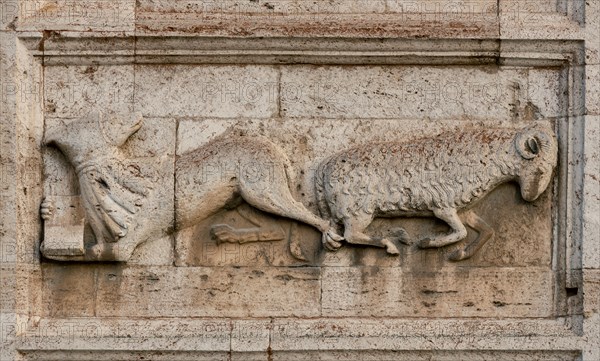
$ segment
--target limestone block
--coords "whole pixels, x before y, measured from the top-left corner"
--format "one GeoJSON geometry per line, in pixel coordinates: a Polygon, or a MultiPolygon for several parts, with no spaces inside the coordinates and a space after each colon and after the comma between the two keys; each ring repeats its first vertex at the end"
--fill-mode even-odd
{"type": "Polygon", "coordinates": [[[92,317],[95,315],[96,293],[96,276],[97,272],[94,268],[85,265],[69,264],[44,264],[42,267],[42,310],[41,308],[42,315],[49,317],[92,317]]]}
{"type": "Polygon", "coordinates": [[[22,31],[41,30],[61,30],[68,29],[72,31],[134,31],[134,17],[135,0],[93,0],[84,2],[64,0],[43,1],[33,0],[25,0],[13,3],[16,8],[18,20],[16,24],[17,28],[22,31]]]}
{"type": "Polygon", "coordinates": [[[2,326],[0,330],[0,356],[4,359],[11,360],[16,359],[17,355],[17,351],[15,347],[16,339],[17,332],[19,331],[18,326],[16,320],[16,314],[9,312],[0,312],[0,323],[2,326]]]}
{"type": "Polygon", "coordinates": [[[582,252],[584,268],[600,268],[600,242],[599,238],[600,230],[600,183],[598,179],[600,172],[600,116],[586,116],[585,124],[585,147],[584,151],[585,159],[584,177],[583,228],[583,247],[582,252]]]}
{"type": "Polygon", "coordinates": [[[339,360],[350,361],[379,361],[384,360],[407,361],[428,361],[433,359],[443,361],[483,360],[498,361],[508,360],[515,361],[544,360],[576,361],[579,357],[578,352],[570,351],[397,351],[393,350],[385,351],[381,350],[373,351],[288,351],[274,352],[272,359],[279,361],[301,361],[308,360],[331,361],[339,360]]]}
{"type": "Polygon", "coordinates": [[[271,326],[272,322],[269,320],[254,319],[252,320],[234,320],[231,335],[231,350],[235,352],[242,352],[245,354],[251,352],[258,353],[257,359],[264,359],[264,353],[266,353],[269,347],[271,326]],[[259,354],[262,358],[258,358],[259,354]]]}
{"type": "Polygon", "coordinates": [[[585,12],[586,22],[585,26],[586,30],[586,41],[585,46],[586,60],[586,64],[593,64],[597,65],[600,64],[600,3],[591,1],[587,1],[585,4],[585,12]]]}
{"type": "Polygon", "coordinates": [[[383,13],[386,9],[386,0],[361,0],[357,1],[343,0],[335,0],[327,2],[314,2],[303,0],[276,0],[270,1],[258,0],[245,3],[229,0],[221,1],[211,0],[199,2],[195,1],[180,1],[176,2],[143,0],[138,2],[137,9],[141,12],[172,12],[206,14],[214,14],[225,13],[236,14],[241,17],[259,14],[284,17],[294,22],[294,17],[307,16],[313,16],[349,13],[383,13]]]}
{"type": "Polygon", "coordinates": [[[469,3],[459,2],[469,9],[458,8],[449,1],[441,1],[442,5],[451,7],[449,16],[442,19],[421,6],[421,2],[410,3],[403,0],[392,1],[376,0],[367,1],[335,0],[331,1],[281,0],[266,1],[262,0],[243,2],[210,0],[201,2],[183,1],[174,3],[165,1],[140,1],[136,13],[136,28],[139,33],[172,35],[201,33],[210,36],[245,36],[268,37],[286,36],[305,37],[330,37],[334,36],[351,38],[362,37],[406,37],[427,36],[433,38],[458,38],[499,36],[495,2],[487,0],[474,0],[469,3]],[[413,11],[429,13],[416,16],[399,16],[399,12],[408,7],[413,11]]]}
{"type": "Polygon", "coordinates": [[[581,16],[582,10],[582,3],[576,1],[566,2],[567,8],[560,6],[557,2],[544,0],[538,1],[503,0],[499,2],[500,33],[503,38],[508,39],[557,39],[561,38],[576,39],[581,39],[584,35],[583,29],[576,19],[581,16]]]}
{"type": "Polygon", "coordinates": [[[219,360],[230,350],[232,321],[226,318],[178,319],[175,328],[173,319],[97,318],[73,318],[43,318],[28,329],[22,338],[20,350],[34,359],[67,360],[98,360],[125,359],[133,357],[144,357],[161,360],[219,360]]]}
{"type": "Polygon", "coordinates": [[[45,68],[44,105],[44,111],[47,116],[65,118],[83,117],[94,112],[104,112],[108,110],[115,113],[131,113],[133,109],[133,81],[134,77],[132,65],[115,66],[72,66],[53,66],[45,68]]]}
{"type": "Polygon", "coordinates": [[[361,267],[323,267],[323,316],[340,317],[355,315],[371,317],[549,317],[553,311],[552,297],[554,277],[551,271],[546,268],[500,268],[488,267],[482,268],[445,267],[417,273],[398,268],[361,267]]]}
{"type": "Polygon", "coordinates": [[[262,118],[277,115],[278,93],[277,85],[278,73],[275,68],[268,66],[216,66],[158,65],[138,67],[136,74],[136,111],[140,111],[144,115],[155,117],[176,116],[211,117],[255,117],[262,118]]]}
{"type": "Polygon", "coordinates": [[[528,72],[528,102],[523,109],[521,116],[525,118],[531,118],[535,119],[540,118],[552,118],[563,117],[567,115],[565,109],[565,100],[561,93],[561,81],[564,81],[565,75],[559,71],[554,69],[550,70],[546,69],[530,69],[528,72]]]}
{"type": "Polygon", "coordinates": [[[416,25],[417,24],[431,21],[455,26],[459,25],[463,27],[476,26],[490,26],[497,24],[498,2],[490,0],[427,0],[423,1],[405,0],[387,0],[387,11],[393,13],[401,14],[403,20],[416,25]]]}
{"type": "Polygon", "coordinates": [[[7,313],[14,312],[15,305],[16,283],[16,278],[15,265],[7,262],[2,264],[0,268],[0,312],[7,313]]]}
{"type": "Polygon", "coordinates": [[[585,269],[583,272],[584,290],[583,288],[584,298],[584,315],[587,317],[592,317],[600,315],[600,270],[596,269],[585,269]]]}
{"type": "Polygon", "coordinates": [[[128,262],[130,265],[172,265],[174,258],[174,240],[172,235],[168,236],[152,239],[140,244],[135,250],[128,262]]]}
{"type": "MultiPolygon", "coordinates": [[[[282,116],[287,117],[362,118],[379,118],[418,119],[424,117],[428,119],[486,120],[504,120],[514,118],[524,118],[521,114],[528,105],[526,75],[524,70],[517,68],[486,67],[477,69],[471,68],[403,67],[326,67],[293,66],[282,69],[282,116]]],[[[550,97],[553,91],[546,88],[550,97]]]]}
{"type": "Polygon", "coordinates": [[[600,65],[587,65],[585,69],[586,75],[586,114],[591,115],[600,115],[600,65]]]}
{"type": "Polygon", "coordinates": [[[319,315],[320,283],[319,269],[314,268],[261,268],[185,267],[181,268],[157,267],[132,268],[117,266],[108,266],[98,270],[97,315],[102,316],[141,317],[251,317],[284,316],[313,317],[319,315]]]}
{"type": "MultiPolygon", "coordinates": [[[[528,337],[535,337],[538,342],[552,342],[569,339],[571,332],[568,328],[553,321],[471,319],[467,320],[437,319],[437,320],[413,318],[404,319],[390,318],[322,318],[318,319],[274,319],[271,340],[271,347],[274,353],[280,352],[282,356],[289,352],[295,352],[324,357],[338,355],[344,352],[361,354],[360,351],[370,352],[387,350],[391,351],[403,350],[395,357],[402,357],[403,353],[414,356],[410,351],[438,351],[442,354],[451,355],[442,350],[458,351],[457,357],[468,350],[478,350],[484,345],[497,350],[505,350],[509,348],[529,349],[538,350],[532,343],[531,348],[526,346],[528,337]],[[454,348],[457,344],[461,345],[459,351],[454,348]]],[[[571,351],[567,345],[563,344],[555,349],[571,351]]],[[[523,359],[527,361],[527,353],[523,353],[523,359]]],[[[421,356],[432,357],[427,352],[421,356]]]]}
{"type": "Polygon", "coordinates": [[[74,361],[103,361],[137,359],[147,360],[166,361],[174,360],[181,361],[231,361],[230,352],[209,352],[167,351],[146,351],[142,350],[120,351],[107,350],[99,351],[41,351],[33,349],[20,353],[32,360],[59,361],[73,360],[74,361]]]}

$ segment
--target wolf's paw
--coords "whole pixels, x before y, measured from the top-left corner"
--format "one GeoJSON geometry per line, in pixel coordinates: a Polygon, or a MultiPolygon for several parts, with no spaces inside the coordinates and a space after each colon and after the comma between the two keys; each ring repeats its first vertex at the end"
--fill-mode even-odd
{"type": "Polygon", "coordinates": [[[323,234],[322,242],[325,248],[330,251],[337,251],[342,245],[343,237],[340,236],[334,233],[333,231],[329,230],[323,234]]]}
{"type": "Polygon", "coordinates": [[[41,204],[40,209],[40,214],[42,219],[44,220],[48,220],[53,216],[55,208],[54,202],[50,199],[49,198],[45,198],[41,204]]]}
{"type": "Polygon", "coordinates": [[[220,224],[221,225],[216,225],[211,228],[211,234],[212,238],[216,240],[217,244],[226,243],[234,243],[238,242],[238,237],[236,233],[234,228],[228,225],[220,224]]]}

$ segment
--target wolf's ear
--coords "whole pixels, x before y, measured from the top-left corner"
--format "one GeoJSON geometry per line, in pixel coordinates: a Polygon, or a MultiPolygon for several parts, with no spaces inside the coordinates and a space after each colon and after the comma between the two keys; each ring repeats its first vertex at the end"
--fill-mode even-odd
{"type": "Polygon", "coordinates": [[[123,145],[128,139],[140,129],[143,123],[143,118],[141,113],[137,112],[136,113],[122,114],[107,114],[100,117],[100,123],[104,133],[112,145],[119,147],[123,145]]]}
{"type": "Polygon", "coordinates": [[[47,146],[54,145],[58,145],[56,144],[60,136],[64,135],[66,132],[66,126],[62,123],[50,127],[52,128],[48,129],[45,129],[42,145],[47,146]]]}

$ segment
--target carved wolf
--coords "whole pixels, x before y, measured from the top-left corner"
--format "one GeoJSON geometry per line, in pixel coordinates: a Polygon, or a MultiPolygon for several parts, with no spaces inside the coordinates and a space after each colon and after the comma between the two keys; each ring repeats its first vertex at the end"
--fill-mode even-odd
{"type": "MultiPolygon", "coordinates": [[[[84,256],[60,256],[44,254],[50,258],[65,260],[90,260],[127,261],[137,246],[173,226],[178,230],[194,225],[225,208],[237,206],[242,200],[263,211],[309,224],[323,233],[323,242],[342,239],[331,231],[329,223],[313,214],[292,196],[289,188],[292,170],[289,160],[279,148],[267,140],[247,137],[227,136],[216,139],[206,145],[176,158],[175,203],[175,215],[172,209],[158,206],[161,202],[153,187],[152,181],[137,174],[135,163],[130,165],[120,147],[142,127],[142,118],[139,114],[129,119],[116,117],[110,118],[94,115],[84,119],[59,126],[46,133],[45,142],[59,148],[73,166],[77,172],[86,219],[96,238],[96,243],[86,245],[84,256]]],[[[244,231],[222,226],[212,230],[223,238],[247,238],[248,234],[236,234],[244,231]]],[[[42,205],[42,217],[46,219],[52,216],[52,205],[46,200],[42,205]]],[[[41,252],[45,249],[42,243],[41,252]]]]}
{"type": "MultiPolygon", "coordinates": [[[[377,239],[363,233],[375,217],[420,217],[434,216],[446,222],[452,230],[449,234],[419,240],[418,245],[423,248],[440,247],[456,243],[466,238],[467,230],[457,212],[470,207],[500,184],[511,181],[518,181],[522,197],[527,201],[535,201],[545,190],[551,181],[553,170],[557,162],[557,142],[551,129],[540,125],[534,125],[518,130],[496,129],[462,131],[445,133],[433,138],[427,138],[404,143],[379,143],[353,148],[330,157],[321,163],[315,178],[319,208],[323,217],[328,218],[335,224],[343,223],[344,229],[344,238],[348,243],[384,247],[391,254],[398,254],[398,249],[390,238],[377,239]]],[[[493,230],[480,218],[471,211],[461,216],[466,224],[480,232],[479,237],[472,243],[450,255],[450,259],[461,260],[472,256],[493,234],[493,230]]],[[[335,250],[341,246],[341,242],[329,239],[325,243],[326,249],[335,250]]]]}

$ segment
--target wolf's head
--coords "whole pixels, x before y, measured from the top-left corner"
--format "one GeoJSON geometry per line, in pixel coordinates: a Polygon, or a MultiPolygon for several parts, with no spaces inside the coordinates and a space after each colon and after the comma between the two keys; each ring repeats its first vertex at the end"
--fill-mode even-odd
{"type": "Polygon", "coordinates": [[[128,139],[141,128],[143,119],[140,113],[125,115],[90,113],[86,117],[52,127],[46,130],[44,141],[45,145],[55,145],[76,168],[82,163],[101,158],[113,156],[128,139]]]}

